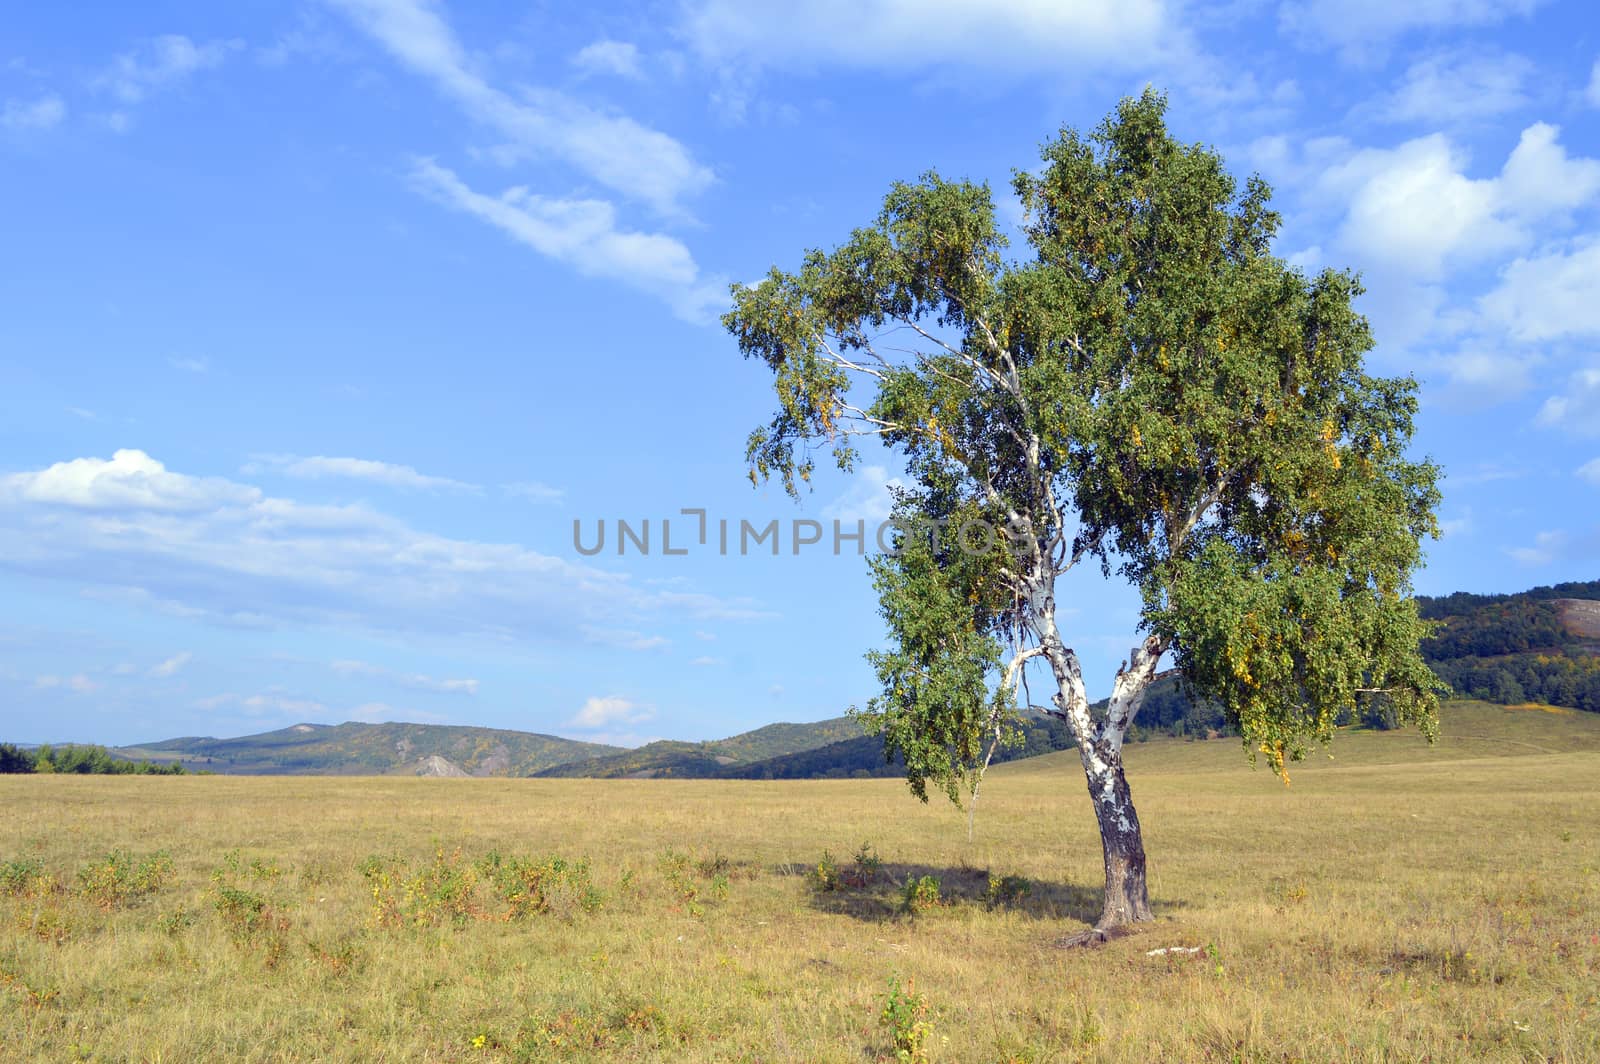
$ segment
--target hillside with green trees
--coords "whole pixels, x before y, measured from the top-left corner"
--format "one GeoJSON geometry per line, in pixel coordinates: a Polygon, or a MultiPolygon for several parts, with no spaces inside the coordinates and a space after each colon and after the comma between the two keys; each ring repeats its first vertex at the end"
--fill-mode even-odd
{"type": "Polygon", "coordinates": [[[860,740],[862,728],[847,716],[810,723],[777,723],[720,740],[702,742],[656,741],[632,750],[551,767],[536,774],[547,777],[574,778],[648,778],[655,777],[704,778],[725,777],[754,778],[748,774],[757,767],[826,749],[840,743],[860,740]]]}
{"type": "Polygon", "coordinates": [[[621,748],[532,733],[489,728],[401,723],[345,723],[337,725],[299,724],[272,732],[235,738],[185,737],[112,750],[119,757],[181,763],[190,768],[229,774],[527,776],[555,764],[621,752],[621,748]]]}
{"type": "Polygon", "coordinates": [[[25,748],[9,743],[0,743],[0,774],[19,774],[23,773],[97,775],[182,775],[187,771],[181,763],[168,761],[134,760],[115,756],[103,746],[70,744],[61,746],[42,745],[36,748],[25,748]]]}
{"type": "MultiPolygon", "coordinates": [[[[723,739],[702,742],[660,741],[629,749],[512,730],[404,723],[319,725],[301,724],[262,734],[228,739],[189,737],[118,748],[72,745],[27,749],[0,744],[0,772],[127,773],[202,771],[244,775],[440,775],[517,777],[793,779],[898,776],[904,763],[885,759],[881,740],[847,716],[809,723],[776,723],[723,739]]],[[[1425,659],[1456,697],[1512,706],[1528,702],[1600,713],[1600,581],[1561,584],[1510,594],[1418,597],[1420,615],[1438,626],[1421,646],[1425,659]]],[[[1135,743],[1158,737],[1213,739],[1238,735],[1217,703],[1192,699],[1170,674],[1154,681],[1128,738],[1135,743]]],[[[1065,723],[1036,713],[1024,719],[1018,742],[995,753],[997,763],[1068,749],[1072,743],[1065,723]]],[[[1379,715],[1340,722],[1382,728],[1391,723],[1379,715]]]]}
{"type": "Polygon", "coordinates": [[[1423,641],[1422,650],[1431,667],[1456,695],[1510,706],[1528,701],[1600,713],[1600,581],[1557,584],[1514,594],[1492,595],[1455,594],[1437,598],[1418,598],[1421,615],[1440,625],[1432,637],[1423,641]]]}

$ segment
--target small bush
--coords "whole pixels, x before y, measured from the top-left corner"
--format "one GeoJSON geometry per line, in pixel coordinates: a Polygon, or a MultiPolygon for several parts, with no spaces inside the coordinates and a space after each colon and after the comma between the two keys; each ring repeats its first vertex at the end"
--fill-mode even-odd
{"type": "Polygon", "coordinates": [[[882,870],[882,861],[869,843],[864,842],[853,857],[850,868],[844,872],[842,877],[845,884],[852,887],[864,887],[876,881],[882,870]]]}
{"type": "Polygon", "coordinates": [[[137,859],[124,850],[116,850],[107,854],[104,859],[79,870],[77,874],[77,892],[92,899],[104,909],[110,909],[155,892],[172,873],[173,864],[168,854],[162,851],[137,859]]]}
{"type": "Polygon", "coordinates": [[[229,935],[238,946],[260,952],[265,967],[275,968],[287,952],[289,920],[274,909],[264,896],[220,880],[214,884],[212,893],[214,905],[229,935]]]}
{"type": "Polygon", "coordinates": [[[0,864],[0,894],[19,895],[44,893],[49,889],[50,882],[46,875],[41,861],[37,859],[16,859],[0,864]]]}
{"type": "Polygon", "coordinates": [[[889,1028],[896,1060],[902,1064],[925,1064],[929,1060],[926,1044],[932,1026],[929,1016],[929,1005],[924,997],[914,992],[914,986],[910,984],[903,990],[897,976],[891,977],[888,995],[879,1019],[889,1028]]]}
{"type": "Polygon", "coordinates": [[[990,909],[1017,904],[1029,896],[1032,891],[1032,883],[1027,879],[1019,875],[996,876],[991,872],[984,898],[986,905],[990,909]]]}
{"type": "Polygon", "coordinates": [[[941,905],[940,893],[941,881],[937,876],[925,875],[920,877],[909,877],[903,889],[902,900],[902,911],[914,915],[920,914],[941,905]]]}
{"type": "Polygon", "coordinates": [[[824,851],[816,866],[810,871],[810,878],[815,889],[819,892],[834,892],[841,889],[843,882],[836,862],[830,851],[824,851]]]}
{"type": "Polygon", "coordinates": [[[551,855],[539,861],[527,858],[504,859],[494,851],[478,863],[479,869],[490,882],[496,898],[506,906],[501,918],[509,920],[535,914],[571,915],[577,912],[595,912],[603,903],[603,895],[592,882],[588,861],[570,860],[559,855],[551,855]]]}

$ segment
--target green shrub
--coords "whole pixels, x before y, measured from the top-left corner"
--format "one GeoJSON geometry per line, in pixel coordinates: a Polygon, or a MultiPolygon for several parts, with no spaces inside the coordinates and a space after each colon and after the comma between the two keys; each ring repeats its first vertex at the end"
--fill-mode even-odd
{"type": "Polygon", "coordinates": [[[15,895],[42,893],[49,887],[49,881],[43,869],[42,862],[37,859],[24,858],[8,861],[0,865],[0,894],[15,895]]]}
{"type": "Polygon", "coordinates": [[[79,870],[77,874],[78,892],[92,899],[103,908],[110,909],[155,892],[172,873],[173,864],[169,855],[162,851],[136,859],[125,850],[113,850],[102,860],[79,870]]]}
{"type": "Polygon", "coordinates": [[[871,884],[878,878],[882,869],[882,861],[868,842],[864,842],[853,857],[851,866],[842,876],[844,883],[852,887],[863,887],[871,884]]]}
{"type": "Polygon", "coordinates": [[[814,887],[819,892],[832,892],[840,890],[843,884],[837,864],[830,851],[824,851],[819,861],[809,874],[814,887]]]}
{"type": "Polygon", "coordinates": [[[528,858],[503,858],[495,851],[479,862],[479,869],[490,882],[495,898],[505,906],[503,919],[516,919],[532,914],[551,914],[567,916],[579,911],[592,913],[603,904],[603,894],[593,885],[587,860],[570,860],[559,855],[551,855],[539,861],[528,858]]]}
{"type": "Polygon", "coordinates": [[[932,874],[919,877],[909,877],[903,889],[902,902],[902,911],[914,915],[925,912],[941,904],[940,896],[941,880],[932,874]]]}
{"type": "Polygon", "coordinates": [[[1027,879],[1019,875],[996,876],[991,872],[984,898],[987,907],[991,909],[1006,905],[1016,904],[1029,896],[1032,891],[1032,883],[1027,879]]]}
{"type": "Polygon", "coordinates": [[[889,1028],[896,1060],[902,1064],[925,1064],[929,1060],[926,1044],[931,1028],[928,1003],[924,997],[914,992],[914,986],[910,984],[902,990],[897,975],[890,979],[888,995],[880,1016],[882,1023],[889,1028]]]}

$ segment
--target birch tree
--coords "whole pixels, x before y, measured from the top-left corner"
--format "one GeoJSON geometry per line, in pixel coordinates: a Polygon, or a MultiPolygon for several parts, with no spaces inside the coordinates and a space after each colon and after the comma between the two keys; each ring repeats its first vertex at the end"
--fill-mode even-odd
{"type": "Polygon", "coordinates": [[[1353,273],[1329,269],[1310,277],[1272,253],[1279,218],[1259,177],[1236,183],[1215,151],[1176,140],[1166,128],[1164,96],[1127,99],[1090,135],[1066,129],[1042,148],[1042,168],[1014,175],[1028,254],[1010,258],[988,186],[925,176],[890,187],[879,218],[832,251],[808,251],[799,267],[735,289],[725,323],[744,354],[771,368],[777,411],[748,441],[752,481],[775,477],[797,496],[824,455],[848,471],[868,436],[904,458],[908,487],[895,494],[900,547],[869,562],[888,632],[887,648],[868,654],[883,688],[862,716],[905,761],[911,790],[926,801],[930,783],[958,801],[1030,707],[1069,724],[1101,835],[1106,886],[1098,933],[1151,918],[1142,832],[1123,767],[1123,744],[1150,686],[1168,662],[1193,694],[1218,700],[1247,745],[1281,774],[1365,700],[1382,699],[1396,719],[1435,731],[1437,682],[1417,654],[1423,625],[1410,592],[1424,537],[1436,535],[1437,467],[1410,456],[1416,382],[1367,374],[1370,327],[1351,305],[1362,289],[1353,273]],[[1141,595],[1141,617],[1103,708],[1090,701],[1073,635],[1062,626],[1079,566],[1128,581],[1141,595]],[[1039,705],[1021,695],[1043,684],[1039,705]]]}

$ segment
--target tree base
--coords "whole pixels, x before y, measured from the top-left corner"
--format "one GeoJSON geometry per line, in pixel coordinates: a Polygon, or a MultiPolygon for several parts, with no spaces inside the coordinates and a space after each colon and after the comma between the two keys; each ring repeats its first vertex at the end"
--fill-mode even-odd
{"type": "Polygon", "coordinates": [[[1113,940],[1135,934],[1137,928],[1127,925],[1119,925],[1104,928],[1094,927],[1079,933],[1064,937],[1055,943],[1057,949],[1087,949],[1098,948],[1113,940]]]}

